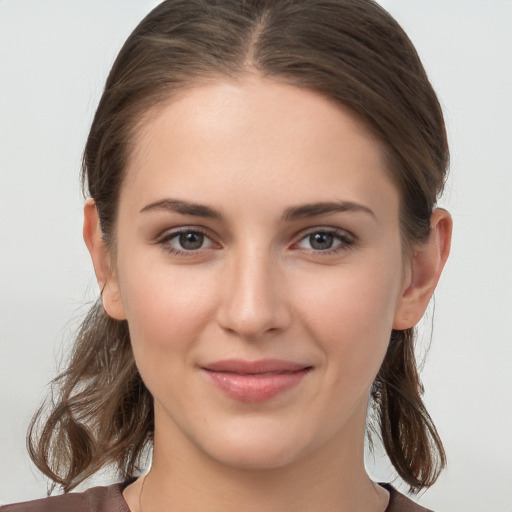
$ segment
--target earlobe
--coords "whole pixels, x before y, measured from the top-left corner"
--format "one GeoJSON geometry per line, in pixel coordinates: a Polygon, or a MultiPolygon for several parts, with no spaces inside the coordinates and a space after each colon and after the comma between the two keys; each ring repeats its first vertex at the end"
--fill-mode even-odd
{"type": "Polygon", "coordinates": [[[410,276],[398,303],[393,324],[393,329],[402,330],[414,327],[421,319],[433,294],[449,254],[450,248],[452,228],[452,218],[446,210],[438,208],[434,210],[431,219],[431,232],[427,241],[415,247],[410,263],[411,267],[410,276]]]}
{"type": "Polygon", "coordinates": [[[125,321],[126,317],[121,297],[118,280],[115,274],[111,258],[111,254],[106,245],[101,232],[98,214],[95,202],[92,198],[88,198],[85,203],[84,210],[83,238],[91,256],[96,276],[101,292],[102,301],[105,312],[112,318],[125,321]]]}

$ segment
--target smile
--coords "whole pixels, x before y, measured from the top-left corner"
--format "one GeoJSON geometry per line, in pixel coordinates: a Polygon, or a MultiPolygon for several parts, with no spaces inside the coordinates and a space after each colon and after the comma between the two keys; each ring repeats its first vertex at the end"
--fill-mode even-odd
{"type": "Polygon", "coordinates": [[[286,361],[274,360],[264,360],[255,362],[236,360],[226,360],[209,364],[201,368],[214,386],[230,398],[243,402],[261,402],[269,400],[297,386],[313,367],[286,361]]]}

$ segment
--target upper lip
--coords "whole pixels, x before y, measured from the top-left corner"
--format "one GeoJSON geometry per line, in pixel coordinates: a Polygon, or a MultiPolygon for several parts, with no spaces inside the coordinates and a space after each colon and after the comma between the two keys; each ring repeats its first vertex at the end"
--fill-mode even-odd
{"type": "Polygon", "coordinates": [[[275,359],[270,359],[251,361],[236,359],[227,359],[213,362],[202,366],[203,369],[214,372],[233,373],[243,375],[275,373],[293,372],[311,368],[312,366],[290,361],[275,359]]]}

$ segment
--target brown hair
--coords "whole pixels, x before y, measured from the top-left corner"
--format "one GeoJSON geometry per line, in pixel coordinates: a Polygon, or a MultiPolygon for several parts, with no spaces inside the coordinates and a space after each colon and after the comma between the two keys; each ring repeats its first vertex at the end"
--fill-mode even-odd
{"type": "MultiPolygon", "coordinates": [[[[83,160],[83,180],[98,208],[102,233],[109,248],[114,249],[117,203],[131,144],[145,113],[185,87],[218,76],[232,77],[250,72],[321,93],[358,113],[385,147],[389,171],[401,193],[401,224],[405,243],[422,242],[429,236],[431,214],[444,183],[448,162],[448,149],[442,111],[412,43],[394,19],[373,0],[166,0],[153,10],[136,28],[122,48],[109,75],[88,137],[83,160]]],[[[127,322],[109,319],[98,302],[89,312],[77,336],[68,368],[53,382],[58,389],[50,413],[39,431],[43,408],[34,416],[29,435],[29,451],[37,467],[67,491],[106,465],[115,464],[124,479],[135,474],[146,447],[151,446],[153,427],[153,401],[134,364],[127,322]]],[[[421,399],[422,390],[415,359],[413,330],[392,331],[388,352],[372,388],[372,397],[384,445],[396,470],[414,492],[433,484],[445,463],[445,455],[439,435],[421,399]]]]}

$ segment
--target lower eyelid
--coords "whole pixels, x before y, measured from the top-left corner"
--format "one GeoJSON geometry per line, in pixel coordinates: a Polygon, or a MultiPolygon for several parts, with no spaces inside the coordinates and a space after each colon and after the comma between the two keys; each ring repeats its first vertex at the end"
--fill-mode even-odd
{"type": "MultiPolygon", "coordinates": [[[[348,232],[329,229],[316,229],[303,234],[294,245],[297,245],[306,239],[311,236],[319,233],[333,236],[337,240],[341,243],[338,245],[350,246],[355,243],[355,238],[347,233],[348,232]]],[[[317,252],[323,252],[321,251],[314,251],[317,252]]],[[[329,249],[325,250],[328,251],[329,249]]]]}
{"type": "MultiPolygon", "coordinates": [[[[168,253],[187,256],[193,256],[212,248],[220,248],[220,244],[216,243],[214,238],[205,230],[198,227],[189,226],[168,231],[156,238],[154,243],[161,246],[168,253]],[[204,247],[201,247],[196,250],[190,250],[175,248],[170,245],[171,240],[175,239],[180,235],[187,233],[197,233],[203,235],[208,244],[204,247]]],[[[306,251],[320,255],[327,255],[353,248],[356,241],[354,237],[345,231],[325,228],[318,228],[302,234],[292,246],[293,248],[306,251]],[[317,233],[332,235],[338,241],[335,246],[327,249],[302,248],[298,246],[302,241],[317,233]]]]}
{"type": "Polygon", "coordinates": [[[165,233],[156,239],[155,243],[160,246],[167,252],[173,254],[190,256],[201,252],[210,248],[215,245],[215,243],[211,236],[203,230],[198,228],[190,228],[186,227],[180,229],[169,231],[165,233]],[[172,247],[171,242],[181,235],[186,233],[195,233],[203,235],[206,241],[208,241],[206,247],[202,247],[195,250],[180,249],[172,247]]]}
{"type": "Polygon", "coordinates": [[[168,230],[164,232],[155,239],[156,243],[160,243],[166,241],[168,241],[182,234],[189,233],[197,233],[202,235],[206,238],[211,239],[211,236],[205,231],[199,228],[191,228],[185,227],[187,228],[182,228],[174,230],[168,230]]]}

